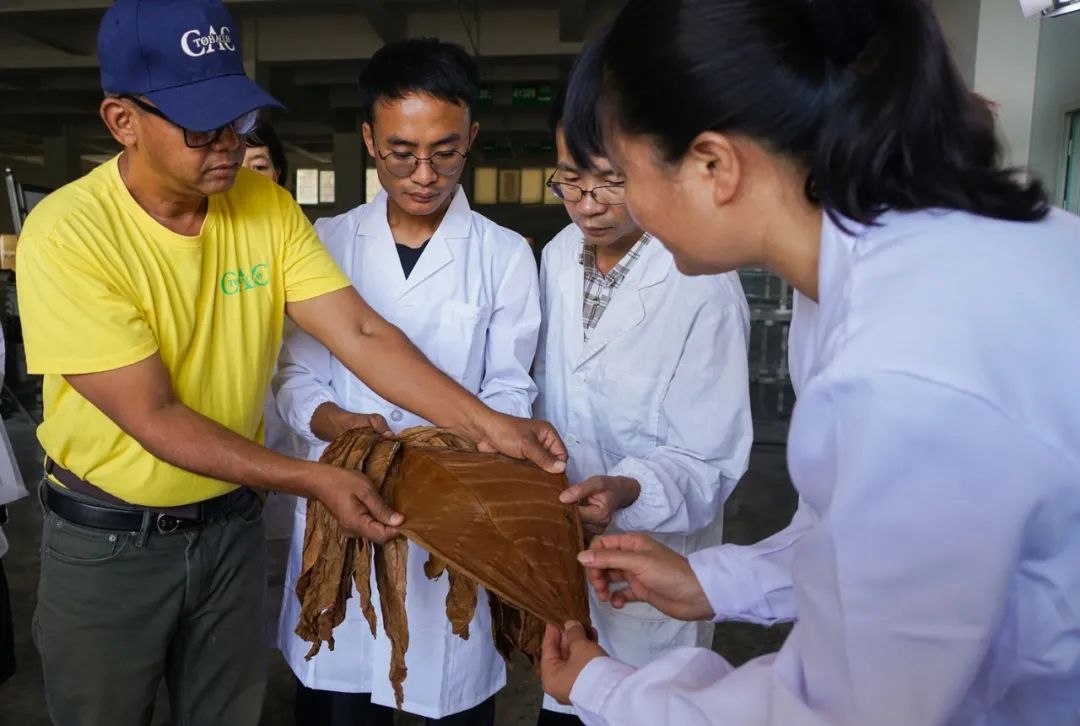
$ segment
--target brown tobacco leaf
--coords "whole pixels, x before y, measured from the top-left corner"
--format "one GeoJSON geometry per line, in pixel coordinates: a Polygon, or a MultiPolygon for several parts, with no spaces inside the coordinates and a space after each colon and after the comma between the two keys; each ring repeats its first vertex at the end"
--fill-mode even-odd
{"type": "Polygon", "coordinates": [[[370,453],[363,471],[372,481],[375,486],[385,495],[386,487],[389,486],[388,474],[402,445],[402,441],[379,438],[370,453]]]}
{"type": "MultiPolygon", "coordinates": [[[[347,537],[339,523],[319,501],[313,498],[308,500],[302,565],[296,588],[301,604],[300,619],[296,629],[298,635],[313,644],[306,658],[311,658],[319,651],[321,643],[325,641],[332,651],[334,644],[332,630],[344,620],[346,600],[351,596],[351,581],[357,553],[352,539],[347,537]]],[[[378,439],[369,430],[355,430],[342,435],[328,447],[322,458],[323,462],[350,468],[360,468],[378,439]]],[[[360,558],[357,570],[371,561],[362,546],[364,556],[360,558]]],[[[370,585],[366,589],[368,611],[370,608],[370,585]]],[[[365,589],[359,589],[363,598],[365,589]]]]}
{"type": "Polygon", "coordinates": [[[425,564],[424,569],[425,575],[430,579],[434,580],[439,578],[447,568],[447,563],[443,560],[434,555],[430,555],[428,560],[425,564]]]}
{"type": "Polygon", "coordinates": [[[451,432],[441,429],[429,427],[415,427],[403,431],[398,438],[406,445],[424,446],[464,451],[476,451],[476,446],[470,441],[451,432]]]}
{"type": "Polygon", "coordinates": [[[376,548],[375,562],[376,580],[379,590],[384,629],[391,644],[390,680],[393,685],[398,706],[403,702],[402,684],[407,674],[405,654],[409,646],[409,636],[406,607],[406,583],[408,552],[408,541],[399,537],[376,548]]]}
{"type": "Polygon", "coordinates": [[[469,639],[469,625],[475,613],[477,602],[477,583],[449,568],[444,560],[432,554],[424,566],[425,575],[430,579],[438,579],[444,572],[448,573],[449,580],[446,601],[446,610],[447,616],[452,626],[452,632],[465,640],[469,639]]]}
{"type": "MultiPolygon", "coordinates": [[[[525,611],[522,612],[523,621],[520,629],[517,634],[518,649],[524,653],[533,667],[538,668],[541,661],[543,640],[546,622],[525,611]]],[[[586,613],[586,617],[581,620],[587,628],[591,630],[591,623],[586,613]]]]}
{"type": "MultiPolygon", "coordinates": [[[[467,639],[477,603],[477,584],[487,588],[492,616],[493,637],[498,650],[507,660],[514,649],[521,649],[534,665],[539,661],[544,622],[561,625],[567,620],[577,620],[590,627],[584,575],[575,558],[584,541],[576,509],[557,500],[566,485],[565,477],[549,475],[533,465],[492,454],[476,452],[474,445],[452,433],[431,428],[416,428],[390,441],[369,430],[350,431],[331,444],[322,460],[327,463],[361,470],[371,479],[385,500],[407,518],[401,532],[431,553],[423,570],[431,579],[448,572],[447,616],[454,633],[467,639]]],[[[349,538],[321,504],[309,501],[302,574],[296,589],[302,604],[297,634],[313,643],[310,658],[325,640],[333,646],[332,629],[343,620],[346,601],[355,582],[365,617],[374,634],[377,620],[370,600],[370,559],[373,555],[385,630],[392,647],[390,676],[399,707],[403,700],[402,684],[407,674],[404,657],[410,642],[405,604],[408,544],[400,538],[380,546],[349,538]]]]}
{"type": "Polygon", "coordinates": [[[359,597],[361,609],[373,637],[376,635],[377,622],[374,608],[371,602],[371,591],[370,574],[372,555],[372,545],[368,540],[360,539],[354,541],[356,548],[355,557],[354,580],[359,597]]]}
{"type": "Polygon", "coordinates": [[[561,625],[570,619],[588,624],[588,602],[584,576],[575,558],[583,543],[580,521],[574,508],[557,499],[565,487],[565,477],[548,474],[531,464],[492,454],[405,446],[386,492],[388,503],[406,517],[401,531],[428,551],[449,563],[450,568],[480,583],[508,603],[544,621],[561,625]]]}
{"type": "Polygon", "coordinates": [[[511,665],[511,655],[514,650],[520,650],[527,658],[533,667],[538,667],[540,660],[545,622],[538,618],[507,603],[489,590],[489,604],[491,610],[493,633],[496,648],[502,656],[507,665],[511,665]]]}
{"type": "Polygon", "coordinates": [[[508,605],[494,594],[489,592],[489,606],[491,615],[493,643],[496,649],[502,657],[508,667],[511,663],[511,656],[516,647],[516,641],[512,636],[514,622],[520,623],[520,611],[508,605]]]}
{"type": "Polygon", "coordinates": [[[465,640],[469,639],[469,625],[474,616],[478,599],[477,582],[449,568],[449,588],[446,599],[446,610],[447,616],[452,626],[452,632],[465,640]]]}
{"type": "MultiPolygon", "coordinates": [[[[359,596],[361,609],[367,623],[374,638],[376,629],[376,616],[371,601],[371,591],[370,574],[372,554],[372,546],[369,541],[362,539],[355,539],[355,546],[353,579],[359,596]]],[[[358,457],[346,456],[344,467],[355,469],[362,469],[367,459],[371,454],[379,440],[370,430],[360,429],[364,433],[360,443],[355,449],[363,453],[358,457]]]]}
{"type": "MultiPolygon", "coordinates": [[[[399,707],[403,701],[402,684],[407,674],[405,655],[409,645],[409,636],[406,606],[406,594],[408,543],[404,538],[396,538],[380,546],[375,547],[375,565],[376,581],[379,591],[384,629],[391,643],[390,677],[399,707]]],[[[391,474],[396,463],[395,458],[403,445],[401,441],[384,439],[376,444],[369,458],[366,472],[385,499],[393,481],[391,474]]]]}

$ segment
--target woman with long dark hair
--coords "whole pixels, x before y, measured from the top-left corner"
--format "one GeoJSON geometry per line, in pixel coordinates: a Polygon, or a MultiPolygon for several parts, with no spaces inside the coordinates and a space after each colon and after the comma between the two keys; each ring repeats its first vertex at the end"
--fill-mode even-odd
{"type": "Polygon", "coordinates": [[[669,651],[639,670],[607,658],[576,624],[546,634],[543,674],[547,692],[574,705],[589,724],[897,724],[1063,724],[1080,722],[1080,391],[1080,339],[1072,310],[1080,283],[1080,220],[1049,207],[1039,184],[1000,167],[992,115],[962,83],[927,0],[631,0],[604,39],[597,63],[576,69],[563,122],[603,147],[625,176],[627,202],[637,223],[669,247],[683,273],[706,274],[763,264],[797,288],[789,361],[798,396],[787,445],[789,469],[802,501],[791,527],[754,547],[722,546],[685,558],[638,534],[601,537],[582,557],[600,597],[617,607],[640,600],[676,617],[798,622],[782,651],[733,670],[714,652],[690,648],[669,651]]]}

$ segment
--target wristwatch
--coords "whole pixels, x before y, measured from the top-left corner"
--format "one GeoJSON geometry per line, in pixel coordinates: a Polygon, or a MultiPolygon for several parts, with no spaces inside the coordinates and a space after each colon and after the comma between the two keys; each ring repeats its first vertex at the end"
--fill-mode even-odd
{"type": "Polygon", "coordinates": [[[6,524],[8,521],[8,513],[6,505],[0,505],[0,525],[6,524]]]}

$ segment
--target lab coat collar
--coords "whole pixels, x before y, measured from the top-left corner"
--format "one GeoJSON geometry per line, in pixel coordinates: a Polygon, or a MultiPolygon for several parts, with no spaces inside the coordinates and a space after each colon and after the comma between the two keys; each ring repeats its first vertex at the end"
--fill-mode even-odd
{"type": "Polygon", "coordinates": [[[793,315],[789,333],[789,366],[796,395],[819,373],[828,365],[848,328],[843,322],[848,316],[851,292],[851,269],[858,239],[868,228],[844,218],[842,227],[835,222],[829,214],[824,212],[818,265],[819,303],[795,291],[793,315]]]}
{"type": "Polygon", "coordinates": [[[583,328],[582,317],[584,286],[583,271],[577,254],[566,258],[562,268],[558,274],[558,286],[561,300],[565,302],[562,308],[565,312],[562,320],[557,322],[564,326],[562,333],[567,359],[579,364],[583,345],[583,328]]]}
{"type": "Polygon", "coordinates": [[[400,266],[394,239],[387,218],[387,195],[382,191],[372,203],[364,208],[365,214],[358,218],[357,234],[374,238],[371,243],[371,252],[383,269],[387,270],[386,283],[394,288],[396,299],[400,299],[454,261],[452,240],[469,238],[472,228],[471,209],[464,191],[459,185],[444,217],[407,280],[400,266]]]}

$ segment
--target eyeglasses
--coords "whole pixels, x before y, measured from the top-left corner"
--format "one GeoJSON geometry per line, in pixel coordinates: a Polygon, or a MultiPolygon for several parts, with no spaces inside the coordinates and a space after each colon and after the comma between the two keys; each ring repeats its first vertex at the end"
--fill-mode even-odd
{"type": "Polygon", "coordinates": [[[150,114],[163,119],[183,131],[185,143],[189,148],[201,148],[209,146],[218,141],[227,128],[231,128],[241,140],[253,131],[257,125],[260,117],[260,110],[256,109],[242,115],[228,124],[215,130],[202,132],[187,129],[172,121],[159,109],[132,95],[123,95],[119,97],[129,100],[142,110],[150,114]]]}
{"type": "Polygon", "coordinates": [[[420,157],[410,152],[392,151],[383,154],[379,152],[377,141],[373,139],[376,153],[384,163],[388,172],[392,175],[399,178],[407,178],[416,172],[421,162],[428,162],[436,175],[443,176],[453,176],[463,169],[469,151],[463,152],[456,150],[447,150],[436,152],[428,157],[420,157]]]}
{"type": "Polygon", "coordinates": [[[545,183],[555,196],[564,201],[575,204],[581,202],[586,196],[590,196],[596,203],[605,206],[617,206],[625,204],[625,187],[621,184],[601,185],[588,189],[572,184],[555,181],[555,174],[545,183]]]}

